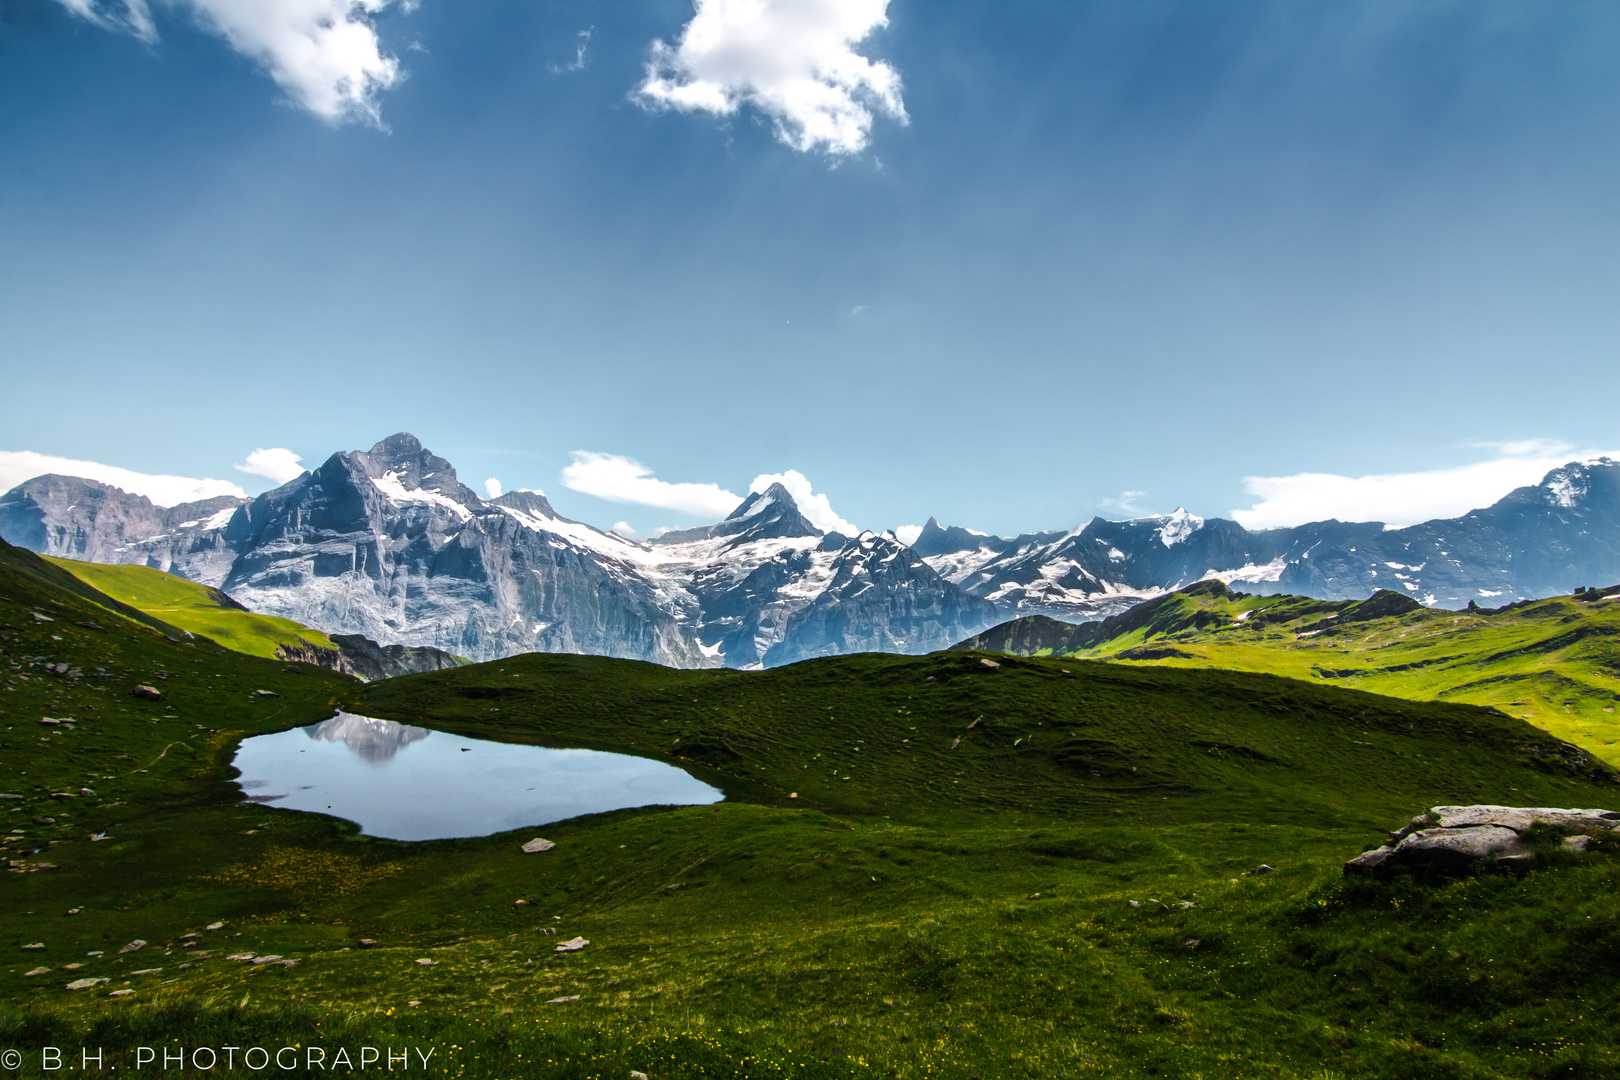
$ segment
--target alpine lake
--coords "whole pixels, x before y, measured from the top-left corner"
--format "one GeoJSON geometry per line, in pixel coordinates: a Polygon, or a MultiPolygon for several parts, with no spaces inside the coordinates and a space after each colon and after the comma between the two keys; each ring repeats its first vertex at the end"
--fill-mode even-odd
{"type": "Polygon", "coordinates": [[[248,738],[241,743],[232,762],[248,800],[281,808],[326,814],[355,822],[366,836],[408,841],[474,837],[554,822],[578,816],[638,807],[707,805],[723,800],[724,793],[673,765],[631,755],[586,749],[560,749],[474,739],[390,721],[341,712],[321,723],[248,738]]]}

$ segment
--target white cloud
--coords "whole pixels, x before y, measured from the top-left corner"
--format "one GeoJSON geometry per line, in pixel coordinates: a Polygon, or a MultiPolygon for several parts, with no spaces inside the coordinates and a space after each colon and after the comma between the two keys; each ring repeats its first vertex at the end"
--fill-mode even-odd
{"type": "Polygon", "coordinates": [[[695,0],[695,11],[674,45],[656,40],[637,98],[646,106],[731,115],[747,103],[772,119],[778,139],[802,153],[821,148],[833,156],[860,153],[868,143],[875,110],[903,123],[908,121],[902,100],[900,75],[888,63],[870,61],[852,48],[886,23],[887,0],[695,0]]]}
{"type": "Polygon", "coordinates": [[[1572,450],[1567,444],[1535,440],[1491,445],[1502,453],[1500,457],[1453,468],[1409,473],[1368,475],[1354,478],[1335,474],[1307,473],[1276,477],[1245,477],[1244,488],[1260,500],[1249,509],[1232,511],[1232,517],[1247,528],[1260,529],[1297,525],[1305,522],[1335,518],[1344,521],[1382,521],[1398,527],[1438,518],[1454,517],[1492,504],[1517,487],[1538,484],[1546,473],[1571,461],[1616,455],[1615,451],[1572,450]]]}
{"type": "Polygon", "coordinates": [[[813,493],[811,485],[807,478],[795,469],[776,474],[763,474],[755,478],[750,486],[750,491],[755,493],[763,491],[774,483],[780,483],[790,493],[804,517],[823,532],[836,532],[849,536],[858,536],[861,530],[853,524],[842,518],[833,511],[826,495],[813,493]]]}
{"type": "Polygon", "coordinates": [[[921,533],[923,526],[915,525],[902,525],[893,530],[894,534],[899,541],[909,547],[915,543],[921,533]]]}
{"type": "Polygon", "coordinates": [[[496,478],[491,477],[484,481],[484,487],[487,495],[491,500],[500,497],[502,493],[502,486],[500,481],[496,478]]]}
{"type": "Polygon", "coordinates": [[[268,478],[278,485],[284,484],[296,478],[305,472],[298,455],[285,448],[259,448],[250,453],[244,462],[233,466],[236,470],[252,475],[268,478]]]}
{"type": "Polygon", "coordinates": [[[54,473],[99,481],[148,498],[156,505],[165,507],[225,495],[245,497],[243,489],[229,481],[142,473],[94,462],[43,455],[30,451],[0,451],[0,490],[8,490],[25,481],[44,474],[54,473]]]}
{"type": "Polygon", "coordinates": [[[718,520],[727,515],[742,501],[741,497],[712,484],[670,483],[654,478],[652,470],[632,459],[618,455],[583,451],[572,453],[573,462],[562,470],[561,480],[568,488],[611,501],[646,505],[718,520]]]}
{"type": "MultiPolygon", "coordinates": [[[[169,5],[189,11],[204,28],[226,39],[233,49],[257,62],[295,103],[330,122],[358,119],[381,125],[377,94],[395,85],[405,76],[397,59],[384,53],[370,18],[387,8],[395,0],[165,0],[169,5]]],[[[158,40],[147,0],[58,0],[67,9],[99,26],[127,31],[148,42],[158,40]]]]}
{"type": "Polygon", "coordinates": [[[1106,511],[1133,516],[1143,516],[1148,512],[1140,505],[1139,500],[1146,496],[1147,492],[1138,490],[1123,491],[1119,496],[1099,500],[1099,506],[1106,511]]]}
{"type": "Polygon", "coordinates": [[[103,4],[98,0],[59,0],[69,11],[105,29],[125,31],[147,42],[156,41],[157,35],[146,0],[123,0],[118,4],[111,3],[103,4]]]}
{"type": "Polygon", "coordinates": [[[633,539],[637,537],[637,532],[631,525],[624,521],[619,521],[614,524],[610,531],[622,537],[629,539],[633,539]]]}

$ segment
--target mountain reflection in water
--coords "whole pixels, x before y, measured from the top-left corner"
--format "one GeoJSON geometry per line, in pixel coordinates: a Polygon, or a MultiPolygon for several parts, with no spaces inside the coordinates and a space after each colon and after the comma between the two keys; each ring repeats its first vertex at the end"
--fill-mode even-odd
{"type": "Polygon", "coordinates": [[[340,713],[329,720],[300,729],[311,739],[329,742],[343,742],[349,751],[374,764],[388,763],[400,750],[414,742],[428,737],[431,733],[428,729],[404,725],[391,721],[340,713]]]}

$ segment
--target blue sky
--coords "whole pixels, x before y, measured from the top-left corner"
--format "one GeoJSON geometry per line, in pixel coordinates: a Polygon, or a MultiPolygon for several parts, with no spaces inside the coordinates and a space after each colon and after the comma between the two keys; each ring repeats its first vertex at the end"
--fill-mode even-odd
{"type": "Polygon", "coordinates": [[[938,518],[1004,534],[1183,506],[1209,516],[1279,499],[1273,515],[1412,516],[1522,481],[1546,462],[1620,446],[1620,5],[1606,2],[967,2],[770,0],[764,27],[721,25],[738,0],[708,0],[711,27],[731,35],[712,56],[696,48],[692,3],[321,0],[356,32],[321,69],[278,62],[286,0],[230,0],[266,20],[226,26],[218,0],[0,0],[0,448],[264,489],[271,481],[233,469],[256,449],[285,448],[308,464],[407,429],[456,464],[464,480],[544,489],[564,514],[641,531],[693,523],[714,500],[662,493],[628,467],[579,468],[626,456],[662,481],[744,493],[757,475],[800,472],[845,520],[874,529],[938,518]],[[847,64],[838,80],[767,87],[756,74],[799,63],[847,64]],[[834,23],[862,31],[808,46],[805,26],[834,23]],[[711,90],[737,107],[727,115],[690,107],[711,90]],[[371,72],[370,92],[327,76],[371,72]]]}

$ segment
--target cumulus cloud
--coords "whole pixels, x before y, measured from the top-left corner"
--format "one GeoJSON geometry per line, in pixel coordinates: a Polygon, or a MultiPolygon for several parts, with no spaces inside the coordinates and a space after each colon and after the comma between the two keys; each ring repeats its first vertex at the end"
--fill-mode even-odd
{"type": "Polygon", "coordinates": [[[912,546],[920,536],[923,526],[917,525],[902,525],[893,530],[896,539],[907,546],[912,546]]]}
{"type": "Polygon", "coordinates": [[[1304,522],[1334,518],[1345,521],[1380,521],[1398,527],[1436,518],[1454,517],[1491,504],[1518,487],[1539,483],[1547,472],[1574,460],[1619,456],[1615,451],[1575,450],[1566,444],[1545,440],[1484,444],[1499,451],[1497,457],[1458,467],[1428,471],[1351,477],[1336,474],[1306,473],[1274,477],[1245,477],[1244,488],[1259,500],[1251,508],[1232,511],[1232,517],[1247,528],[1260,529],[1298,525],[1304,522]]]}
{"type": "Polygon", "coordinates": [[[224,495],[246,497],[243,489],[229,481],[141,473],[100,463],[39,454],[31,451],[0,451],[0,490],[8,490],[29,479],[49,473],[80,477],[105,483],[148,498],[156,505],[165,507],[224,495]]]}
{"type": "Polygon", "coordinates": [[[868,144],[875,110],[904,124],[908,119],[901,97],[901,77],[887,62],[874,62],[856,52],[853,47],[886,23],[887,0],[695,0],[694,14],[673,45],[655,40],[645,79],[635,95],[644,106],[732,115],[746,103],[772,119],[778,139],[802,153],[820,149],[834,156],[860,153],[868,144]]]}
{"type": "Polygon", "coordinates": [[[624,521],[619,521],[614,524],[610,531],[615,534],[630,539],[636,538],[637,532],[630,524],[624,521]]]}
{"type": "MultiPolygon", "coordinates": [[[[384,54],[371,18],[396,0],[164,0],[168,5],[188,11],[202,27],[224,38],[234,50],[258,63],[295,103],[330,122],[358,119],[381,125],[377,94],[396,85],[405,75],[396,57],[384,54]]],[[[147,0],[58,0],[68,10],[97,25],[128,32],[148,42],[156,42],[157,34],[147,0]]]]}
{"type": "Polygon", "coordinates": [[[759,475],[750,485],[750,492],[756,493],[764,491],[774,483],[780,483],[791,495],[804,517],[823,532],[836,532],[849,536],[860,534],[860,529],[834,512],[826,495],[813,493],[811,484],[804,475],[795,470],[789,470],[783,473],[759,475]]]}
{"type": "Polygon", "coordinates": [[[267,478],[280,485],[297,478],[305,472],[298,455],[285,448],[259,448],[249,454],[244,462],[233,466],[237,471],[267,478]]]}
{"type": "Polygon", "coordinates": [[[563,469],[561,478],[565,487],[611,501],[646,505],[713,519],[723,518],[741,502],[741,497],[712,484],[672,483],[656,479],[651,469],[632,459],[619,455],[576,450],[572,463],[563,469]]]}
{"type": "Polygon", "coordinates": [[[496,478],[491,477],[484,481],[484,487],[488,498],[493,499],[500,497],[503,489],[500,481],[496,478]]]}

